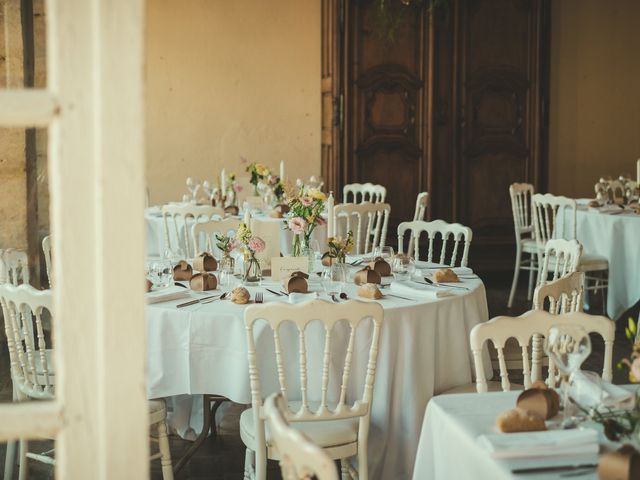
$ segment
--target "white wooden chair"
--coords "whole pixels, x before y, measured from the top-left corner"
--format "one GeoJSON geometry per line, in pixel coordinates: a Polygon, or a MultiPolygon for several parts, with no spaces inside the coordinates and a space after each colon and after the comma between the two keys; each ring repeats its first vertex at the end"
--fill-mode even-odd
{"type": "MultiPolygon", "coordinates": [[[[21,402],[29,400],[54,400],[56,380],[53,350],[47,346],[47,341],[43,327],[43,316],[53,316],[51,290],[37,290],[29,285],[15,286],[3,283],[0,287],[0,303],[5,321],[5,329],[10,361],[10,368],[15,401],[21,402]]],[[[156,425],[160,452],[151,456],[151,460],[160,458],[164,480],[173,480],[173,475],[166,423],[166,409],[164,400],[150,400],[149,426],[156,425]]],[[[19,480],[27,480],[27,458],[53,465],[55,461],[51,455],[53,451],[40,454],[28,452],[28,441],[22,438],[19,442],[19,480]]],[[[5,478],[12,478],[14,459],[8,448],[5,469],[5,478]]]]}
{"type": "Polygon", "coordinates": [[[240,421],[241,438],[247,447],[245,461],[245,478],[265,480],[267,459],[279,459],[270,431],[265,429],[263,399],[270,392],[263,392],[261,368],[277,377],[278,388],[288,409],[284,416],[292,426],[303,433],[333,460],[341,459],[343,478],[349,478],[353,469],[347,459],[357,455],[360,480],[368,479],[367,437],[369,429],[372,394],[376,369],[379,339],[383,310],[379,304],[356,301],[334,304],[319,299],[296,305],[277,304],[249,306],[245,311],[252,407],[242,413],[240,421]],[[275,367],[262,359],[258,363],[255,330],[262,333],[261,338],[273,333],[275,367]],[[354,352],[364,350],[360,347],[355,348],[357,331],[368,318],[372,321],[370,340],[368,358],[354,357],[354,352]],[[323,327],[324,348],[307,350],[306,333],[308,328],[323,327]],[[291,386],[284,357],[298,354],[299,370],[299,389],[291,386]],[[289,330],[282,334],[290,343],[281,341],[282,324],[293,323],[297,330],[297,343],[289,330]],[[367,365],[362,369],[364,378],[352,378],[352,364],[367,365]],[[337,326],[350,328],[348,336],[336,335],[337,326]],[[361,398],[347,398],[349,390],[355,388],[361,398]],[[330,373],[337,365],[342,366],[334,377],[330,373]],[[339,387],[339,391],[330,391],[329,384],[339,387]],[[316,369],[307,365],[323,365],[316,369]],[[313,398],[316,390],[319,398],[313,398]]]}
{"type": "Polygon", "coordinates": [[[176,251],[180,249],[188,259],[197,255],[197,252],[191,252],[191,248],[193,243],[190,238],[191,228],[191,224],[204,220],[220,219],[224,218],[224,211],[222,208],[205,205],[194,205],[190,204],[182,205],[173,205],[169,204],[162,207],[165,235],[165,245],[166,249],[176,251]],[[170,223],[173,223],[173,231],[175,242],[172,242],[172,236],[170,223]]]}
{"type": "Polygon", "coordinates": [[[44,256],[46,271],[50,289],[53,287],[52,274],[53,274],[52,270],[51,251],[51,238],[49,234],[43,238],[42,243],[42,248],[44,256]]]}
{"type": "Polygon", "coordinates": [[[539,278],[538,279],[538,286],[546,284],[549,280],[549,275],[551,275],[551,280],[556,280],[561,277],[577,271],[582,253],[582,245],[576,240],[552,239],[547,242],[543,255],[539,278]]]}
{"type": "Polygon", "coordinates": [[[525,183],[513,183],[509,189],[513,215],[516,240],[516,256],[513,279],[508,301],[508,308],[512,307],[513,302],[517,287],[520,271],[525,270],[529,271],[529,275],[528,294],[527,299],[531,301],[536,274],[538,269],[536,261],[538,251],[534,233],[534,227],[532,221],[532,209],[531,202],[534,191],[533,185],[525,183]],[[528,254],[530,258],[526,259],[521,258],[523,254],[528,254]]]}
{"type": "Polygon", "coordinates": [[[427,262],[433,262],[434,254],[434,241],[439,237],[441,241],[440,255],[436,263],[452,267],[458,266],[467,267],[468,255],[472,239],[472,230],[468,227],[462,225],[458,223],[448,223],[442,220],[434,220],[429,222],[422,221],[402,222],[398,227],[398,249],[399,253],[403,253],[404,236],[408,230],[410,233],[410,240],[413,241],[413,250],[410,245],[407,251],[413,254],[414,258],[418,261],[420,253],[419,245],[420,237],[423,232],[427,234],[428,242],[427,262]]]}
{"type": "MultiPolygon", "coordinates": [[[[489,391],[489,384],[485,377],[483,357],[483,349],[485,342],[491,341],[498,352],[502,391],[509,391],[511,387],[503,351],[508,338],[516,338],[522,352],[523,366],[524,388],[529,388],[536,378],[531,376],[528,347],[534,335],[546,336],[550,328],[557,325],[574,324],[581,325],[588,333],[597,333],[604,338],[605,347],[602,377],[605,381],[612,381],[612,354],[615,335],[615,322],[603,316],[594,316],[579,312],[575,312],[556,315],[540,310],[529,311],[518,317],[500,316],[475,326],[470,333],[470,342],[473,355],[476,377],[476,390],[481,393],[489,391]]],[[[548,382],[551,387],[555,386],[555,369],[550,361],[548,382]]],[[[532,372],[539,371],[538,361],[534,355],[532,359],[532,372]]]]}
{"type": "Polygon", "coordinates": [[[377,203],[381,203],[385,202],[386,196],[386,189],[384,186],[370,183],[366,183],[362,184],[358,183],[351,183],[353,184],[348,184],[343,187],[343,203],[362,203],[366,202],[377,203]],[[351,195],[352,199],[348,200],[351,195]]]}
{"type": "MultiPolygon", "coordinates": [[[[575,200],[549,194],[534,194],[532,198],[534,216],[533,220],[538,251],[538,258],[540,259],[548,240],[557,238],[576,239],[577,219],[577,206],[575,200]]],[[[588,291],[602,291],[603,308],[606,312],[606,292],[608,285],[608,272],[609,266],[607,258],[599,255],[582,252],[577,270],[585,273],[585,301],[588,291]],[[600,277],[590,274],[600,272],[600,277]],[[589,282],[594,283],[589,286],[589,282]]]]}
{"type": "Polygon", "coordinates": [[[227,218],[219,220],[209,220],[205,222],[194,223],[191,228],[191,236],[193,243],[193,252],[197,255],[201,252],[207,251],[213,254],[220,253],[216,245],[216,234],[220,234],[227,235],[231,234],[235,235],[240,223],[240,219],[232,218],[227,218]]]}
{"type": "Polygon", "coordinates": [[[27,253],[21,250],[13,249],[6,249],[3,256],[5,268],[6,268],[7,282],[15,286],[22,284],[29,284],[30,282],[28,257],[27,253]]]}
{"type": "Polygon", "coordinates": [[[355,254],[359,255],[364,254],[371,253],[375,248],[384,246],[386,242],[387,231],[390,212],[390,205],[385,203],[377,203],[365,202],[363,203],[347,203],[339,204],[334,207],[334,215],[333,224],[337,231],[336,233],[344,238],[349,230],[353,231],[354,235],[354,240],[355,254]],[[340,218],[346,221],[338,223],[340,218]]]}
{"type": "Polygon", "coordinates": [[[312,478],[319,480],[339,480],[335,463],[324,450],[313,443],[303,434],[290,426],[285,417],[288,407],[282,395],[274,393],[266,399],[263,409],[267,426],[269,430],[274,449],[278,455],[283,480],[306,480],[312,478]]]}
{"type": "Polygon", "coordinates": [[[421,221],[425,220],[425,216],[428,205],[429,196],[428,192],[422,192],[417,195],[416,204],[414,214],[413,221],[421,221]]]}
{"type": "Polygon", "coordinates": [[[8,281],[8,270],[5,263],[4,258],[4,254],[5,250],[4,249],[0,249],[0,284],[7,283],[8,281]]]}

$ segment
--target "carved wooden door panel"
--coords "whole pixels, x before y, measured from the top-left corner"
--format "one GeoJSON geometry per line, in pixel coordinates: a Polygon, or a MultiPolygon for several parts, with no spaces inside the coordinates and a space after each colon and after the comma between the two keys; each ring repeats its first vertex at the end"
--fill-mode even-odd
{"type": "Polygon", "coordinates": [[[548,22],[548,8],[544,0],[460,0],[457,18],[458,22],[458,88],[457,187],[455,202],[458,220],[472,228],[474,233],[474,258],[482,263],[511,263],[513,255],[504,255],[504,247],[514,243],[512,212],[508,191],[509,185],[514,182],[532,182],[538,189],[543,187],[543,158],[546,154],[546,123],[543,118],[546,92],[546,67],[543,60],[548,22]]]}
{"type": "Polygon", "coordinates": [[[346,14],[345,77],[345,133],[343,183],[370,182],[384,185],[387,189],[387,201],[392,207],[389,227],[388,244],[394,244],[396,227],[399,222],[412,219],[417,194],[428,188],[429,175],[427,121],[429,93],[427,78],[430,66],[429,18],[425,8],[418,5],[408,8],[398,0],[391,0],[386,4],[393,8],[403,8],[393,41],[388,41],[379,31],[379,0],[352,0],[347,3],[346,14]]]}

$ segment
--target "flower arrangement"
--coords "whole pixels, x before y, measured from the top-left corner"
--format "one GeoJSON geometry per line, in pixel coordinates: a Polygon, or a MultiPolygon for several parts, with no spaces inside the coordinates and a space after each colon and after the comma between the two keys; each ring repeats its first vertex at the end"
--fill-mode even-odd
{"type": "Polygon", "coordinates": [[[304,248],[308,249],[311,235],[317,225],[321,225],[326,223],[325,219],[321,216],[326,198],[326,194],[315,188],[306,188],[302,185],[296,192],[292,193],[288,202],[289,212],[285,220],[285,228],[291,230],[295,236],[293,246],[293,256],[302,256],[304,248]]]}
{"type": "Polygon", "coordinates": [[[336,258],[340,262],[344,263],[346,255],[352,250],[353,244],[353,234],[350,229],[347,234],[346,238],[342,239],[341,237],[330,237],[328,240],[329,257],[336,258]]]}
{"type": "Polygon", "coordinates": [[[229,255],[236,247],[236,243],[235,239],[231,236],[219,234],[216,233],[215,238],[216,236],[216,245],[221,252],[225,255],[229,255]]]}
{"type": "Polygon", "coordinates": [[[628,318],[628,325],[625,329],[625,334],[632,346],[632,351],[630,357],[623,359],[617,364],[617,368],[621,369],[626,367],[629,368],[629,381],[632,383],[640,383],[640,337],[637,337],[637,323],[632,318],[628,318]]]}
{"type": "Polygon", "coordinates": [[[263,164],[252,162],[246,168],[246,172],[250,173],[251,177],[250,182],[254,187],[254,194],[258,196],[258,183],[263,180],[265,180],[270,174],[270,169],[263,164]]]}
{"type": "Polygon", "coordinates": [[[255,255],[264,251],[266,247],[264,240],[258,236],[254,236],[250,229],[246,224],[241,222],[236,233],[236,240],[241,244],[245,259],[245,263],[243,279],[247,282],[256,282],[261,279],[262,275],[260,268],[259,262],[255,255]]]}
{"type": "Polygon", "coordinates": [[[284,185],[281,179],[277,176],[269,175],[267,178],[267,185],[272,191],[277,203],[281,203],[284,197],[285,191],[284,185]]]}

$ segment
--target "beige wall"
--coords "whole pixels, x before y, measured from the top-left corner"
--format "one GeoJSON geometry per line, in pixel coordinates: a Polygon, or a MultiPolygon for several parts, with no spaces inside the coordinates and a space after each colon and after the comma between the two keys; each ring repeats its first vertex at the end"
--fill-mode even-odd
{"type": "Polygon", "coordinates": [[[187,176],[211,180],[222,168],[241,173],[240,157],[264,163],[277,169],[280,159],[285,161],[285,176],[302,177],[320,173],[320,0],[148,0],[146,10],[146,100],[147,178],[152,204],[179,199],[186,190],[184,184],[187,176]]]}
{"type": "Polygon", "coordinates": [[[549,192],[576,197],[590,197],[594,195],[593,186],[600,176],[629,173],[635,178],[635,162],[640,154],[640,0],[553,0],[552,7],[550,129],[549,172],[549,192]]]}

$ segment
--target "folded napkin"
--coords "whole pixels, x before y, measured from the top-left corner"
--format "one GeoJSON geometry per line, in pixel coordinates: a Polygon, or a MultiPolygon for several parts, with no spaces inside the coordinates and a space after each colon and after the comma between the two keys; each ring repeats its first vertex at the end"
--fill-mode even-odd
{"type": "Polygon", "coordinates": [[[612,215],[619,214],[624,212],[624,209],[617,205],[604,205],[598,209],[599,213],[604,214],[608,214],[612,215]]]}
{"type": "Polygon", "coordinates": [[[633,407],[635,396],[634,392],[612,384],[603,380],[596,374],[592,372],[577,371],[571,377],[571,384],[569,394],[576,402],[584,408],[588,408],[599,407],[604,409],[609,408],[629,408],[633,407]]]}
{"type": "Polygon", "coordinates": [[[401,295],[407,295],[424,299],[436,299],[446,297],[452,295],[451,291],[443,288],[420,284],[415,282],[407,281],[395,281],[391,283],[390,288],[391,292],[401,295]]]}
{"type": "Polygon", "coordinates": [[[298,293],[294,292],[294,293],[289,294],[288,299],[289,303],[294,304],[300,303],[312,300],[318,297],[317,292],[302,293],[298,293]]]}
{"type": "Polygon", "coordinates": [[[187,289],[173,285],[166,288],[159,290],[149,292],[145,294],[145,299],[147,304],[151,304],[175,300],[190,297],[189,293],[187,289]]]}
{"type": "Polygon", "coordinates": [[[597,454],[599,450],[597,432],[592,429],[575,429],[571,430],[551,430],[535,432],[509,433],[510,434],[497,433],[485,434],[478,437],[478,443],[496,459],[508,459],[531,458],[568,456],[577,455],[597,454]]]}
{"type": "Polygon", "coordinates": [[[438,270],[442,268],[450,268],[456,275],[461,276],[467,276],[475,274],[472,269],[468,267],[452,267],[442,266],[431,264],[426,263],[428,262],[417,262],[416,265],[417,268],[422,270],[422,274],[431,274],[438,270]]]}

